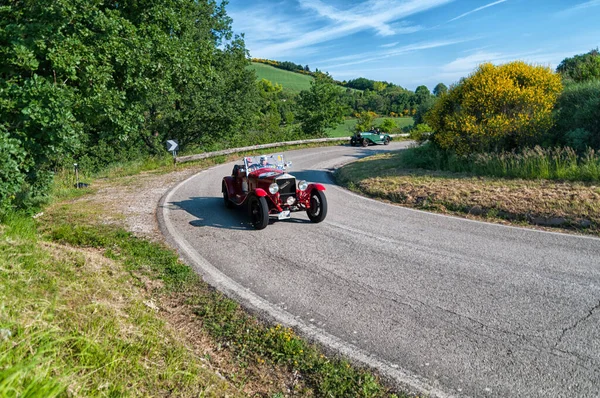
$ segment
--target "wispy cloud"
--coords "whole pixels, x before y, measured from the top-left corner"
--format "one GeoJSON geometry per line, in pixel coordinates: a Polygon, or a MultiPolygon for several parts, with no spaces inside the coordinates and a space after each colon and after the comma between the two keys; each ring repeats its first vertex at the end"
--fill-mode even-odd
{"type": "Polygon", "coordinates": [[[463,57],[458,58],[444,65],[439,68],[439,73],[434,76],[435,79],[450,81],[456,81],[463,77],[465,77],[474,72],[477,67],[483,63],[489,62],[497,65],[519,60],[529,63],[534,64],[547,66],[553,68],[557,66],[563,59],[572,55],[571,51],[559,52],[546,52],[539,50],[533,51],[514,53],[506,53],[478,51],[473,54],[463,57]]]}
{"type": "Polygon", "coordinates": [[[342,57],[337,57],[322,61],[322,63],[329,64],[322,67],[328,70],[333,70],[342,67],[353,65],[362,64],[389,58],[417,51],[442,47],[448,46],[465,42],[474,39],[458,39],[454,40],[442,40],[416,43],[399,47],[389,50],[373,52],[360,53],[342,57]]]}
{"type": "Polygon", "coordinates": [[[387,48],[394,47],[400,42],[395,42],[391,43],[385,44],[378,46],[382,48],[387,48]]]}
{"type": "Polygon", "coordinates": [[[508,0],[499,0],[488,4],[474,9],[468,12],[462,14],[456,17],[449,20],[448,22],[451,22],[462,18],[469,15],[490,7],[506,2],[508,0]]]}
{"type": "Polygon", "coordinates": [[[560,12],[559,13],[559,14],[566,15],[571,14],[575,12],[583,10],[591,7],[600,6],[600,0],[592,0],[578,4],[575,5],[560,12]]]}
{"type": "Polygon", "coordinates": [[[305,0],[300,3],[301,8],[315,13],[317,18],[325,21],[325,25],[317,28],[297,31],[295,37],[260,47],[260,53],[267,57],[273,55],[278,56],[295,53],[297,49],[326,42],[358,32],[369,30],[375,31],[377,35],[384,36],[417,32],[421,27],[411,25],[402,19],[421,12],[429,10],[454,1],[453,0],[369,0],[346,10],[341,10],[325,3],[320,0],[305,0]]]}

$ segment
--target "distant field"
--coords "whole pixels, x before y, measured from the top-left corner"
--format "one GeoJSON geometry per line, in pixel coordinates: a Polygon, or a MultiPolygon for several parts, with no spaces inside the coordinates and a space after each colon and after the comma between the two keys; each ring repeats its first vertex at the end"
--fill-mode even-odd
{"type": "MultiPolygon", "coordinates": [[[[340,137],[349,136],[353,133],[351,133],[356,125],[356,119],[346,119],[342,124],[338,125],[335,129],[331,129],[327,131],[328,137],[340,137]]],[[[401,118],[391,118],[396,122],[397,126],[401,128],[406,126],[413,125],[414,122],[412,117],[403,117],[401,118]]],[[[374,125],[376,126],[381,124],[386,117],[376,118],[374,125]]]]}
{"type": "Polygon", "coordinates": [[[284,90],[296,92],[310,89],[310,84],[313,79],[311,76],[304,75],[276,68],[269,65],[258,63],[252,63],[250,67],[252,69],[256,72],[258,79],[263,78],[272,82],[280,84],[284,87],[284,90]]]}

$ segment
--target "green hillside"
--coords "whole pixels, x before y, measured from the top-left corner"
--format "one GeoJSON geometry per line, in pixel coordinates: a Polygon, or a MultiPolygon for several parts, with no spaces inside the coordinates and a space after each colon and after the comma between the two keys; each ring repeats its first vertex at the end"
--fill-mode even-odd
{"type": "Polygon", "coordinates": [[[275,83],[281,84],[285,90],[296,92],[310,89],[310,82],[314,79],[310,76],[301,74],[276,68],[269,65],[253,62],[250,67],[252,69],[256,72],[258,79],[263,78],[272,82],[275,83]]]}

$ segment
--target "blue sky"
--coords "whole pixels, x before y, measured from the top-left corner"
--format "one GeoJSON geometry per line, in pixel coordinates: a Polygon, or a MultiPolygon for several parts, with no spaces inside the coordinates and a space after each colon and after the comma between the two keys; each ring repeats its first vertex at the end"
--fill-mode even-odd
{"type": "Polygon", "coordinates": [[[482,62],[502,63],[519,60],[555,68],[564,58],[583,53],[600,46],[600,0],[329,0],[230,0],[226,10],[232,18],[234,33],[245,33],[246,45],[252,57],[289,61],[326,71],[339,80],[348,80],[360,77],[391,82],[412,90],[424,83],[431,91],[437,83],[442,82],[449,86],[470,73],[482,62]]]}

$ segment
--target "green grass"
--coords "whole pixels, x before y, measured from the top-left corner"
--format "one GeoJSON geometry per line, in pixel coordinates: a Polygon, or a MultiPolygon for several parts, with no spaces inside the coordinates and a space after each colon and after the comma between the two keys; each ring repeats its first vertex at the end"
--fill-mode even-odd
{"type": "Polygon", "coordinates": [[[212,389],[216,395],[237,394],[236,390],[205,368],[205,364],[174,337],[170,329],[145,302],[150,298],[140,287],[139,276],[163,280],[168,289],[174,289],[188,282],[194,274],[178,260],[176,254],[157,245],[139,240],[124,231],[108,227],[85,225],[86,216],[64,207],[40,225],[36,225],[31,217],[13,216],[6,220],[0,238],[0,303],[0,329],[6,331],[0,341],[0,396],[54,397],[59,396],[198,396],[212,389]],[[91,250],[80,250],[75,247],[95,248],[91,250]]]}
{"type": "MultiPolygon", "coordinates": [[[[355,126],[356,126],[357,120],[353,118],[351,119],[347,119],[342,123],[335,128],[331,129],[326,132],[329,137],[347,137],[351,136],[355,126]]],[[[396,123],[398,128],[400,129],[407,126],[412,126],[414,122],[413,117],[402,117],[400,118],[392,118],[396,123]]],[[[376,126],[380,125],[386,117],[375,118],[374,125],[376,126]]]]}
{"type": "MultiPolygon", "coordinates": [[[[0,230],[0,396],[56,397],[61,396],[237,396],[246,383],[271,383],[263,376],[283,368],[288,375],[275,376],[283,379],[297,373],[301,382],[296,385],[295,395],[378,397],[395,396],[370,372],[353,366],[344,359],[327,357],[318,347],[303,340],[290,329],[277,325],[266,324],[249,315],[239,305],[208,286],[167,247],[138,238],[118,227],[105,224],[100,210],[91,202],[73,200],[90,191],[71,188],[66,184],[54,194],[59,202],[44,210],[44,215],[37,218],[15,215],[5,218],[0,230]],[[211,338],[217,350],[226,350],[238,373],[224,374],[224,381],[206,366],[206,358],[197,355],[172,332],[177,326],[168,324],[149,303],[155,302],[160,307],[163,299],[178,303],[176,308],[187,308],[202,332],[211,338]],[[265,370],[257,376],[251,369],[262,365],[265,370]]],[[[116,175],[129,175],[127,164],[116,175]]],[[[146,169],[133,163],[131,171],[146,169]]]]}
{"type": "Polygon", "coordinates": [[[256,72],[258,79],[265,79],[275,83],[281,84],[286,91],[290,91],[298,93],[301,91],[310,89],[310,84],[314,77],[276,68],[272,66],[259,63],[252,63],[250,68],[256,72]]]}
{"type": "Polygon", "coordinates": [[[456,172],[464,172],[480,176],[489,176],[507,178],[539,179],[600,182],[600,153],[589,148],[581,157],[570,148],[551,148],[547,149],[536,147],[532,149],[526,148],[518,152],[486,153],[467,156],[458,156],[452,153],[442,151],[429,144],[407,150],[400,159],[405,168],[418,168],[456,172]]]}

